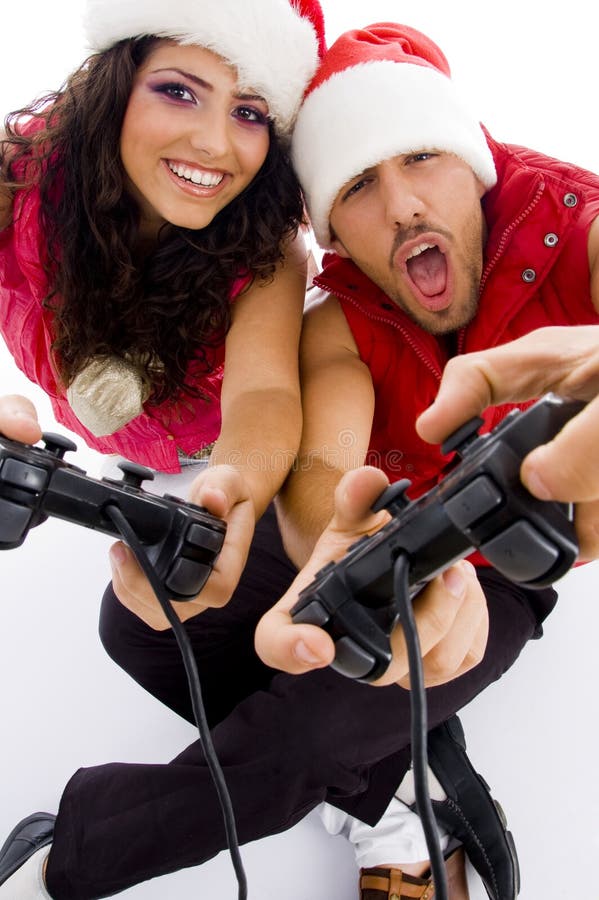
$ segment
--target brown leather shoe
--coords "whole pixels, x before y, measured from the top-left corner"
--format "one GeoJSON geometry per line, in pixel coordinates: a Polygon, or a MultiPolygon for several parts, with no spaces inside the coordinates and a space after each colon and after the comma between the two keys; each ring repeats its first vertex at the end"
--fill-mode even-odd
{"type": "MultiPolygon", "coordinates": [[[[403,873],[399,867],[373,867],[360,869],[360,900],[434,900],[435,892],[431,877],[421,878],[403,873]]],[[[450,900],[469,900],[465,869],[464,849],[460,847],[449,856],[445,863],[448,883],[448,893],[450,900]]]]}

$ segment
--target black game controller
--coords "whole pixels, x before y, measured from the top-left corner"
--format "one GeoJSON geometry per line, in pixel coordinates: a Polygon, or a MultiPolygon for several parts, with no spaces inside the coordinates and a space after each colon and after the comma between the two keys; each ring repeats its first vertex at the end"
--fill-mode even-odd
{"type": "Polygon", "coordinates": [[[321,625],[335,641],[336,653],[332,668],[349,677],[366,682],[380,678],[391,661],[390,635],[399,617],[393,591],[393,564],[401,552],[408,556],[410,597],[415,595],[436,575],[477,548],[490,564],[509,579],[532,588],[543,588],[563,576],[576,560],[578,550],[571,505],[537,499],[528,492],[518,476],[522,460],[533,448],[552,439],[585,404],[577,401],[565,401],[549,393],[525,411],[513,410],[491,433],[479,436],[478,431],[484,420],[476,418],[464,425],[443,444],[443,453],[456,452],[461,460],[437,486],[413,502],[405,494],[411,483],[404,479],[387,487],[372,509],[376,511],[386,508],[394,517],[374,535],[360,538],[339,562],[327,564],[301,593],[291,612],[294,622],[321,625]]]}
{"type": "Polygon", "coordinates": [[[32,446],[0,436],[0,549],[10,549],[21,545],[30,529],[53,516],[117,537],[122,537],[109,515],[109,505],[117,505],[137,536],[166,591],[173,600],[189,600],[196,596],[205,584],[224,541],[226,524],[202,508],[171,495],[158,496],[144,491],[140,486],[142,481],[154,479],[153,471],[134,463],[123,462],[118,465],[124,473],[122,481],[107,478],[96,480],[86,475],[85,471],[62,460],[66,451],[76,450],[76,444],[60,434],[43,433],[44,447],[32,446]]]}

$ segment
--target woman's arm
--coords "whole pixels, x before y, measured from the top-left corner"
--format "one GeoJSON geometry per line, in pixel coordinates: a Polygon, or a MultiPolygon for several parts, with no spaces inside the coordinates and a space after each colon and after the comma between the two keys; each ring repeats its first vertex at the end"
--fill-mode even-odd
{"type": "MultiPolygon", "coordinates": [[[[288,248],[284,263],[279,266],[271,282],[266,285],[255,285],[234,303],[232,326],[226,340],[225,369],[222,394],[222,428],[208,467],[195,479],[188,499],[227,521],[226,539],[210,577],[197,599],[173,605],[182,621],[198,614],[206,608],[223,606],[230,599],[245,565],[257,518],[262,514],[283,481],[295,458],[301,431],[301,411],[298,369],[298,348],[306,283],[306,252],[300,238],[288,248]]],[[[112,548],[113,586],[121,602],[150,626],[159,630],[169,626],[131,552],[121,543],[112,548]]]]}
{"type": "Polygon", "coordinates": [[[232,325],[226,339],[224,376],[221,397],[222,427],[210,459],[210,466],[230,465],[244,477],[258,519],[280,487],[295,458],[301,434],[301,408],[298,367],[298,349],[306,285],[306,251],[303,240],[298,237],[288,248],[285,260],[277,269],[271,282],[266,284],[256,283],[233,304],[232,325]]]}
{"type": "Polygon", "coordinates": [[[302,439],[297,463],[276,500],[286,552],[299,567],[304,564],[333,513],[335,488],[345,472],[363,464],[368,448],[374,409],[374,392],[370,372],[360,358],[352,333],[336,298],[330,295],[314,303],[305,315],[300,350],[303,415],[302,439]]]}

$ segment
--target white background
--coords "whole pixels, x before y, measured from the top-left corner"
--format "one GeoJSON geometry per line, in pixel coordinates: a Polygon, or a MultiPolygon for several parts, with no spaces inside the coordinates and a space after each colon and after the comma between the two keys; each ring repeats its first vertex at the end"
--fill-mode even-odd
{"type": "MultiPolygon", "coordinates": [[[[116,760],[158,762],[167,760],[195,737],[195,731],[135,686],[107,659],[96,636],[97,603],[110,574],[106,556],[110,538],[53,519],[31,533],[22,548],[0,554],[0,668],[2,736],[0,747],[0,843],[18,819],[39,808],[55,811],[63,785],[77,767],[116,760]]],[[[530,645],[512,670],[462,713],[472,760],[504,804],[517,842],[523,871],[523,900],[570,900],[574,895],[594,896],[592,863],[599,849],[599,793],[593,760],[597,744],[596,657],[598,564],[571,572],[560,584],[561,601],[547,624],[544,640],[530,645]]],[[[349,0],[323,0],[330,42],[343,29],[397,18],[423,30],[440,43],[474,111],[498,139],[524,144],[599,172],[596,57],[597,15],[581,0],[564,3],[504,0],[500,7],[461,0],[429,0],[424,4],[400,4],[395,0],[372,0],[367,5],[349,0]]],[[[30,0],[27,4],[5,3],[2,19],[3,43],[0,59],[0,116],[58,85],[84,57],[78,2],[30,0]]],[[[352,900],[358,894],[352,855],[341,839],[326,836],[313,815],[294,829],[242,849],[253,900],[352,900]]],[[[138,898],[233,898],[237,894],[227,853],[199,868],[141,885],[125,894],[138,898]]],[[[58,430],[46,399],[19,373],[2,345],[0,352],[1,393],[21,392],[36,401],[45,430],[58,430]]],[[[80,450],[71,460],[97,476],[102,460],[77,441],[80,450]]]]}

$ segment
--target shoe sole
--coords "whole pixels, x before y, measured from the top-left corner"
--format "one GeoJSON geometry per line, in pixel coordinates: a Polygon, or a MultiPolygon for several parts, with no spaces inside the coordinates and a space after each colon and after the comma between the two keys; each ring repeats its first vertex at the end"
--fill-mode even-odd
{"type": "Polygon", "coordinates": [[[466,752],[466,741],[459,717],[454,716],[429,734],[429,764],[447,794],[447,801],[433,801],[433,807],[440,821],[452,831],[458,826],[458,837],[470,838],[463,842],[472,862],[482,879],[489,897],[493,900],[516,900],[520,890],[520,868],[514,838],[507,826],[507,817],[500,803],[492,797],[490,788],[485,780],[472,766],[466,752]],[[488,807],[492,824],[483,841],[472,828],[469,819],[458,804],[455,783],[463,769],[467,770],[468,776],[465,786],[469,808],[480,809],[482,804],[488,807]],[[511,859],[511,877],[497,877],[498,869],[485,850],[486,846],[501,846],[502,842],[511,859]],[[448,815],[448,806],[454,815],[448,815]],[[444,737],[436,738],[443,731],[444,737]],[[487,872],[486,878],[481,869],[487,872]]]}

